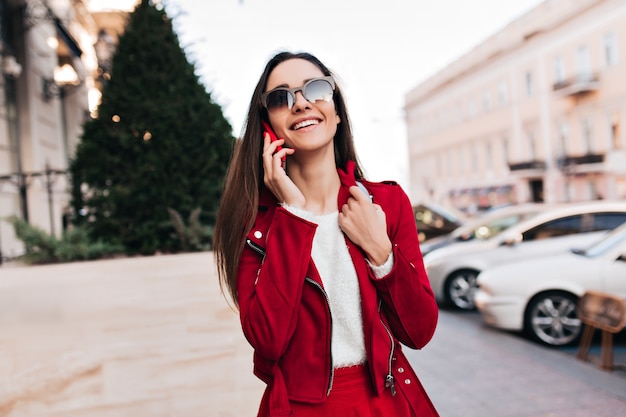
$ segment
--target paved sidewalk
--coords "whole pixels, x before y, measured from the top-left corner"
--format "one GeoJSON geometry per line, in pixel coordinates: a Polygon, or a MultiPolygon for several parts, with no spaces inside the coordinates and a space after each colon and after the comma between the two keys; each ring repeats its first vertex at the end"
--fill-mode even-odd
{"type": "Polygon", "coordinates": [[[212,252],[171,256],[161,256],[31,267],[0,267],[0,417],[238,417],[254,415],[264,386],[252,375],[252,352],[241,333],[238,317],[222,298],[216,278],[212,252]]]}
{"type": "Polygon", "coordinates": [[[514,335],[488,328],[466,313],[441,311],[437,332],[431,343],[422,351],[405,350],[409,358],[439,411],[443,417],[626,417],[626,373],[622,371],[607,372],[590,363],[581,362],[566,352],[543,347],[514,335]]]}

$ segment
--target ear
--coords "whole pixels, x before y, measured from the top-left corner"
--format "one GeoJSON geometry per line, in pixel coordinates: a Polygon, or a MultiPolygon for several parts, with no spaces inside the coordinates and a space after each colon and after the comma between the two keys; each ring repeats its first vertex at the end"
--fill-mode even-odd
{"type": "Polygon", "coordinates": [[[341,123],[341,120],[338,114],[336,114],[336,123],[339,124],[341,123]]]}

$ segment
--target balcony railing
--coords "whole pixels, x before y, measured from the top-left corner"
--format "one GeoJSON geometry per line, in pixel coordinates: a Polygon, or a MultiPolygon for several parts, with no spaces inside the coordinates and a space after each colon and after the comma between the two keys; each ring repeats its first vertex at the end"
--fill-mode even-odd
{"type": "Polygon", "coordinates": [[[595,171],[602,168],[606,158],[604,154],[597,154],[589,153],[585,155],[575,156],[562,156],[556,159],[557,167],[566,174],[572,174],[595,171]]]}
{"type": "Polygon", "coordinates": [[[597,91],[599,88],[599,80],[597,76],[593,74],[581,74],[569,79],[556,82],[553,86],[553,91],[562,96],[566,96],[575,97],[585,95],[597,91]]]}
{"type": "Polygon", "coordinates": [[[603,163],[605,159],[605,154],[593,154],[592,153],[579,156],[565,156],[557,158],[557,164],[560,168],[569,167],[588,164],[596,164],[603,163]]]}
{"type": "Polygon", "coordinates": [[[527,161],[516,163],[509,163],[509,171],[534,170],[546,170],[546,164],[544,161],[536,160],[530,160],[532,161],[527,161]]]}

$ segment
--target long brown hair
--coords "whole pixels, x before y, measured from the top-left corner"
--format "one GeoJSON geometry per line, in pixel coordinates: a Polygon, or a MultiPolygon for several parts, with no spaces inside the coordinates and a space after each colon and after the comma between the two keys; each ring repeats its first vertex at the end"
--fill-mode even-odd
{"type": "MultiPolygon", "coordinates": [[[[264,175],[261,155],[263,147],[262,120],[269,121],[266,110],[261,103],[261,94],[265,91],[268,77],[275,67],[285,61],[292,59],[304,59],[314,64],[327,76],[332,75],[331,71],[313,55],[305,52],[295,53],[282,51],[269,60],[256,86],[250,103],[243,137],[236,141],[229,167],[227,173],[217,217],[214,235],[214,248],[220,285],[223,292],[226,288],[234,303],[238,307],[237,280],[238,268],[246,237],[254,222],[258,209],[259,194],[264,185],[262,180],[264,175]]],[[[335,160],[337,168],[343,168],[350,159],[356,163],[355,175],[357,179],[361,179],[363,175],[354,146],[351,127],[344,98],[338,85],[333,96],[337,114],[341,120],[334,138],[335,160]]]]}

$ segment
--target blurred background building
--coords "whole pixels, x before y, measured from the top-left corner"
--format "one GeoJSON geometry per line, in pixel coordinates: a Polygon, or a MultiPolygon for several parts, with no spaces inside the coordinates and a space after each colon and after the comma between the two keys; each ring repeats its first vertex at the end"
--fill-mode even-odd
{"type": "Polygon", "coordinates": [[[469,211],[513,203],[533,201],[557,202],[626,198],[626,77],[626,0],[546,0],[407,93],[405,100],[411,186],[410,195],[413,202],[434,202],[469,211]]]}
{"type": "MultiPolygon", "coordinates": [[[[111,58],[118,36],[123,30],[127,13],[121,12],[91,13],[88,0],[0,0],[0,219],[13,215],[26,219],[32,224],[55,235],[59,235],[67,224],[70,196],[70,186],[67,174],[68,165],[81,134],[82,124],[97,109],[102,85],[107,79],[111,58]]],[[[23,252],[22,245],[15,237],[12,226],[4,220],[0,220],[0,259],[19,255],[23,252]]]]}

